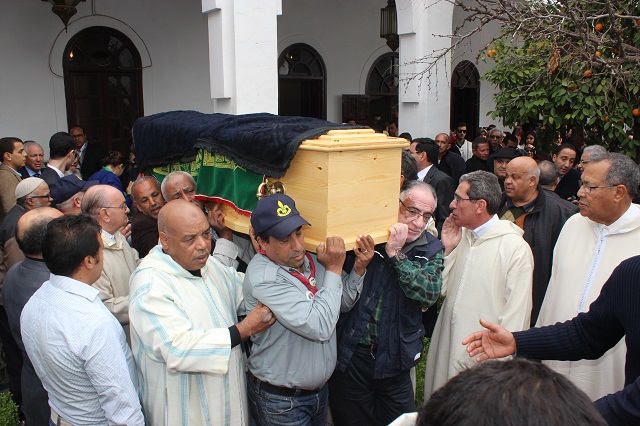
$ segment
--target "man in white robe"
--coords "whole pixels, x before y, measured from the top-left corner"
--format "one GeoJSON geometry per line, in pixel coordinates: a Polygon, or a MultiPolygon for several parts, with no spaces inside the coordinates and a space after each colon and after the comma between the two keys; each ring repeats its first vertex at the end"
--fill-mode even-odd
{"type": "MultiPolygon", "coordinates": [[[[550,281],[536,326],[550,325],[571,319],[579,313],[588,311],[589,306],[599,295],[602,287],[613,271],[622,261],[640,253],[640,206],[631,203],[637,194],[640,183],[640,169],[631,159],[620,154],[609,154],[604,158],[594,159],[584,166],[582,177],[582,186],[578,192],[580,215],[573,215],[564,225],[555,247],[550,281]]],[[[624,387],[624,374],[626,347],[623,340],[598,360],[565,361],[543,361],[550,367],[567,376],[593,400],[618,391],[624,387]]]]}
{"type": "Polygon", "coordinates": [[[130,294],[130,318],[132,345],[140,383],[139,392],[148,425],[249,425],[244,364],[240,343],[251,335],[262,331],[272,325],[275,320],[269,309],[260,304],[240,323],[237,316],[243,314],[244,304],[242,291],[243,275],[224,265],[209,255],[211,246],[210,228],[204,213],[195,205],[183,200],[175,200],[168,203],[161,209],[158,219],[160,245],[153,248],[140,264],[132,276],[130,294]]]}
{"type": "Polygon", "coordinates": [[[518,226],[508,221],[500,221],[496,214],[500,206],[501,193],[497,177],[489,172],[477,171],[462,176],[451,206],[453,212],[443,225],[442,242],[445,247],[445,255],[442,292],[446,297],[437,321],[427,357],[425,377],[425,400],[452,377],[476,363],[468,355],[460,341],[476,329],[480,319],[490,318],[508,329],[521,330],[528,328],[529,324],[532,300],[533,257],[529,246],[522,236],[523,232],[518,226]]]}

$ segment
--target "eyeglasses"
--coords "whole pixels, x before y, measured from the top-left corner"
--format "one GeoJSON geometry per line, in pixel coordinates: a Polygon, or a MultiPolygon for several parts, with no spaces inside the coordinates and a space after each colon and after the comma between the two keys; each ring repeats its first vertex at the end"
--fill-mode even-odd
{"type": "Polygon", "coordinates": [[[28,197],[26,198],[33,198],[31,199],[39,198],[43,198],[47,199],[50,198],[50,193],[46,193],[48,194],[40,195],[36,195],[28,197]]]}
{"type": "Polygon", "coordinates": [[[465,129],[458,129],[457,132],[460,133],[467,133],[467,130],[465,129]]]}
{"type": "Polygon", "coordinates": [[[415,220],[417,218],[421,216],[425,223],[426,223],[430,220],[433,215],[433,212],[427,212],[423,213],[416,209],[411,207],[407,207],[403,202],[403,201],[399,199],[399,201],[406,211],[408,216],[411,220],[415,220]]]}
{"type": "Polygon", "coordinates": [[[489,138],[492,139],[502,139],[502,136],[501,136],[497,134],[496,134],[489,135],[489,138]]]}
{"type": "Polygon", "coordinates": [[[117,206],[106,206],[102,208],[107,208],[120,209],[124,211],[128,208],[127,207],[126,202],[123,202],[121,205],[117,206]]]}
{"type": "Polygon", "coordinates": [[[584,182],[581,180],[578,181],[580,187],[586,192],[584,193],[590,194],[593,189],[606,188],[610,188],[618,186],[619,184],[610,185],[592,186],[587,182],[584,182]]]}
{"type": "Polygon", "coordinates": [[[454,193],[454,200],[458,203],[462,201],[469,201],[474,202],[479,200],[480,199],[474,198],[464,198],[460,197],[457,193],[454,193]]]}

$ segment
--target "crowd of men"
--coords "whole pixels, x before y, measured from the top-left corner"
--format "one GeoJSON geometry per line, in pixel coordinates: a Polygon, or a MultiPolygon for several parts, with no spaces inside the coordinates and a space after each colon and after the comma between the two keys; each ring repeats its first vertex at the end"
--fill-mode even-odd
{"type": "MultiPolygon", "coordinates": [[[[453,140],[445,133],[412,140],[402,157],[397,223],[390,224],[388,241],[377,245],[364,228],[352,248],[339,237],[329,237],[311,253],[305,249],[304,230],[309,224],[288,195],[276,194],[262,198],[252,213],[250,237],[227,229],[221,206],[197,201],[195,179],[187,172],[172,172],[160,182],[153,176],[139,176],[131,186],[133,217],[121,190],[80,178],[94,174],[100,148],[88,142],[84,129],[79,125],[51,137],[47,164],[42,146],[15,138],[0,138],[0,198],[3,210],[0,225],[0,331],[12,392],[27,425],[325,424],[329,416],[334,425],[389,424],[403,414],[416,411],[414,368],[424,356],[423,337],[431,336],[424,386],[426,405],[420,411],[417,424],[435,424],[456,388],[467,395],[474,377],[529,374],[542,383],[539,392],[552,381],[569,395],[561,404],[576,406],[572,414],[620,425],[640,423],[640,398],[635,286],[640,256],[640,207],[632,202],[640,186],[640,168],[629,158],[596,145],[584,148],[579,164],[574,164],[578,150],[571,144],[558,145],[551,161],[537,161],[505,143],[501,130],[492,128],[485,140],[465,141],[466,126],[458,125],[453,140]],[[553,376],[545,366],[499,363],[473,374],[474,360],[518,355],[540,360],[569,380],[553,376]],[[481,322],[489,330],[476,333],[481,322]]],[[[572,409],[561,412],[571,418],[572,409]]]]}

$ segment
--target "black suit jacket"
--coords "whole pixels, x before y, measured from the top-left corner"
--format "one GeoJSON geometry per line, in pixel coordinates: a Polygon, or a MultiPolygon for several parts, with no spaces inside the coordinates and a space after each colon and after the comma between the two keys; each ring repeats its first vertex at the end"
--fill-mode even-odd
{"type": "Polygon", "coordinates": [[[571,197],[576,196],[580,188],[579,181],[581,176],[580,172],[575,169],[571,169],[564,177],[562,177],[556,188],[554,192],[563,199],[566,200],[571,197]]]}
{"type": "Polygon", "coordinates": [[[440,236],[444,220],[450,215],[451,211],[449,206],[454,197],[455,186],[452,178],[433,165],[429,170],[423,180],[425,182],[434,187],[438,199],[435,217],[437,230],[440,236]]]}
{"type": "Polygon", "coordinates": [[[99,143],[92,143],[88,142],[85,151],[84,156],[81,163],[80,170],[81,175],[83,180],[88,180],[88,178],[96,172],[100,170],[102,166],[101,161],[106,156],[104,150],[103,146],[99,143]]]}
{"type": "Polygon", "coordinates": [[[60,179],[60,177],[56,171],[51,168],[47,166],[42,169],[40,178],[44,180],[48,185],[50,190],[51,189],[57,184],[57,183],[60,179]]]}

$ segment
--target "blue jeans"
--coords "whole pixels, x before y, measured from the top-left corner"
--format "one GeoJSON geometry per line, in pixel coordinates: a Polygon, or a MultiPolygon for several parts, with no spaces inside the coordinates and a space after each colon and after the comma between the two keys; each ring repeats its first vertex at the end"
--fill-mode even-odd
{"type": "Polygon", "coordinates": [[[260,383],[253,383],[250,377],[247,377],[247,384],[249,404],[252,417],[255,422],[258,426],[266,426],[275,425],[279,426],[292,425],[324,426],[326,421],[326,415],[328,395],[328,386],[325,384],[321,390],[316,394],[304,396],[283,396],[268,392],[260,388],[260,383]]]}

